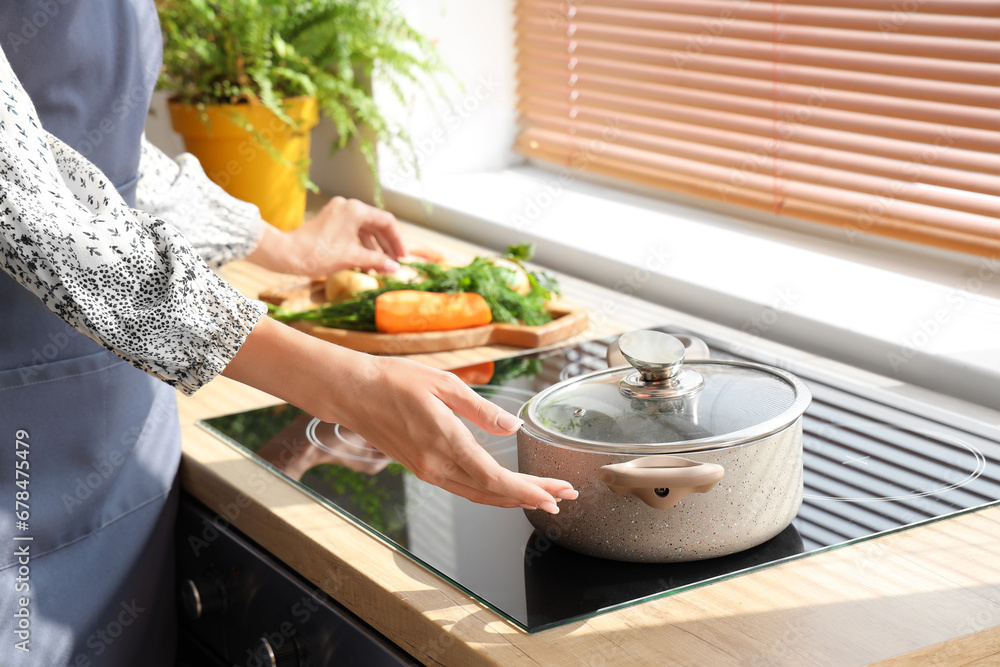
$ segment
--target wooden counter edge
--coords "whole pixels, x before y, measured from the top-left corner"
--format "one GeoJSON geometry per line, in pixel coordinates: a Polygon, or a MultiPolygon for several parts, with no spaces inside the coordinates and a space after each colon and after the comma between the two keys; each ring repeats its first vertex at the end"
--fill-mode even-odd
{"type": "Polygon", "coordinates": [[[967,667],[983,667],[1000,665],[1000,625],[971,635],[947,641],[900,656],[875,663],[872,667],[909,667],[913,665],[953,665],[967,667]]]}

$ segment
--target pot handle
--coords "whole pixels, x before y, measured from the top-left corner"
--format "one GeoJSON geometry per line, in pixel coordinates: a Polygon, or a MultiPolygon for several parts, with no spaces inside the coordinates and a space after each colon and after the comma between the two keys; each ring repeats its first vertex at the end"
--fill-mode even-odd
{"type": "Polygon", "coordinates": [[[634,459],[626,462],[602,466],[598,472],[599,479],[605,483],[612,492],[619,494],[633,494],[651,507],[658,509],[669,509],[691,493],[707,493],[725,474],[724,468],[719,464],[698,462],[679,457],[666,455],[653,455],[634,459]]]}

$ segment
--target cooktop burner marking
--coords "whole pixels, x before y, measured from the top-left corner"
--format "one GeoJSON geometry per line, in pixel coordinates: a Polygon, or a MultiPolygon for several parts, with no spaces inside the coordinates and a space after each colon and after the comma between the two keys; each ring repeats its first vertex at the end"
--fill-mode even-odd
{"type": "Polygon", "coordinates": [[[872,458],[867,455],[862,457],[856,457],[852,456],[841,462],[844,465],[850,465],[856,463],[864,465],[869,465],[869,462],[866,460],[872,458]]]}
{"type": "MultiPolygon", "coordinates": [[[[963,448],[973,455],[976,463],[975,467],[966,477],[959,481],[942,487],[922,492],[915,490],[910,493],[892,496],[874,497],[838,497],[810,494],[803,494],[804,499],[823,501],[864,503],[869,502],[889,502],[942,494],[948,491],[965,486],[982,475],[986,468],[986,457],[974,446],[958,438],[943,433],[914,430],[916,432],[963,448]]],[[[848,460],[841,462],[848,465],[852,458],[848,456],[848,460]]],[[[871,458],[865,455],[864,459],[871,458]]],[[[853,459],[859,461],[862,459],[853,459]]]]}
{"type": "Polygon", "coordinates": [[[353,454],[345,451],[337,451],[322,443],[316,435],[316,428],[324,422],[317,418],[313,418],[305,428],[305,435],[311,444],[321,450],[339,457],[361,461],[369,461],[371,457],[370,452],[378,450],[366,442],[355,442],[350,439],[349,434],[361,440],[361,436],[338,424],[333,424],[334,430],[334,436],[348,448],[368,452],[368,455],[353,454]]]}
{"type": "Polygon", "coordinates": [[[594,371],[607,369],[607,365],[602,360],[597,361],[592,358],[579,361],[575,361],[570,363],[560,370],[558,377],[560,382],[570,378],[594,371]]]}

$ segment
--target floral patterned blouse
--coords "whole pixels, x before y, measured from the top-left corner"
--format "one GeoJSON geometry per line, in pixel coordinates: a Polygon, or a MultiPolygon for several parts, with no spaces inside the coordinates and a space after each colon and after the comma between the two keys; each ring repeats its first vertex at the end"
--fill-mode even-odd
{"type": "Polygon", "coordinates": [[[261,303],[244,297],[210,268],[247,255],[258,242],[264,226],[256,207],[232,198],[208,180],[195,158],[184,154],[175,162],[145,142],[141,162],[137,210],[129,208],[103,173],[73,149],[43,130],[33,106],[0,49],[0,267],[69,324],[139,368],[190,394],[223,371],[266,309],[261,303]]]}

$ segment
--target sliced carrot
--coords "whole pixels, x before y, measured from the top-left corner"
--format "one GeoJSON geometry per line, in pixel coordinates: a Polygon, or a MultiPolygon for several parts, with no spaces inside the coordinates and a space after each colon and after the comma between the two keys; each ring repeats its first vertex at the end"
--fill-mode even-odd
{"type": "Polygon", "coordinates": [[[487,325],[493,320],[488,303],[481,295],[474,293],[438,293],[413,290],[394,290],[379,295],[375,302],[375,322],[377,331],[385,333],[403,333],[460,329],[487,325]]]}
{"type": "Polygon", "coordinates": [[[484,385],[488,384],[494,375],[495,365],[494,361],[488,361],[482,363],[455,369],[450,371],[468,385],[484,385]]]}
{"type": "Polygon", "coordinates": [[[419,261],[437,264],[441,264],[444,260],[444,255],[434,249],[415,249],[410,251],[410,254],[419,261]]]}

